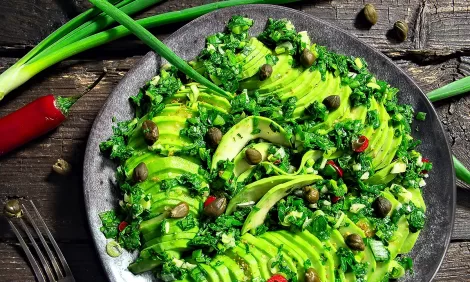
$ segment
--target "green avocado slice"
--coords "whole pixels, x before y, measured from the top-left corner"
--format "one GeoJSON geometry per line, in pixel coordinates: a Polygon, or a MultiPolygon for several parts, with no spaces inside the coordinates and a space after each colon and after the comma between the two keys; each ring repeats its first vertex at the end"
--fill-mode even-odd
{"type": "Polygon", "coordinates": [[[245,243],[248,249],[248,252],[253,255],[254,258],[256,259],[260,274],[262,279],[267,280],[271,277],[271,273],[268,267],[267,263],[268,257],[264,254],[256,247],[253,245],[248,244],[250,243],[245,243]]]}
{"type": "Polygon", "coordinates": [[[266,160],[268,155],[268,150],[272,145],[271,143],[265,142],[261,142],[253,145],[254,146],[249,146],[242,150],[234,159],[234,175],[238,177],[241,174],[249,168],[255,166],[248,163],[245,158],[245,151],[249,148],[255,149],[256,150],[261,153],[262,159],[262,161],[266,160]]]}
{"type": "Polygon", "coordinates": [[[202,263],[200,263],[199,262],[198,267],[201,267],[204,271],[204,276],[206,277],[207,281],[214,282],[219,282],[219,278],[218,274],[215,269],[212,268],[212,266],[202,263]]]}
{"type": "Polygon", "coordinates": [[[340,82],[338,79],[329,73],[325,76],[325,80],[321,80],[315,87],[313,87],[309,93],[297,101],[296,109],[294,111],[294,117],[301,117],[307,107],[311,105],[314,101],[318,101],[322,102],[322,97],[327,95],[324,93],[329,93],[330,89],[336,89],[340,82]]]}
{"type": "MultiPolygon", "coordinates": [[[[152,246],[156,244],[173,240],[175,240],[175,234],[169,234],[161,236],[160,236],[146,242],[143,247],[146,248],[152,246]]],[[[198,234],[196,233],[182,232],[177,235],[178,239],[187,239],[191,240],[192,239],[198,234]]]]}
{"type": "MultiPolygon", "coordinates": [[[[390,153],[389,149],[393,146],[393,142],[398,140],[396,139],[399,139],[395,137],[395,129],[391,126],[389,126],[388,132],[381,147],[377,147],[372,153],[373,158],[372,161],[372,168],[375,170],[382,168],[378,165],[380,165],[386,156],[386,155],[390,153]]],[[[401,135],[400,138],[401,140],[401,135]]]]}
{"type": "Polygon", "coordinates": [[[216,271],[218,275],[219,279],[220,282],[231,282],[231,279],[228,268],[221,262],[219,264],[217,260],[213,260],[210,264],[216,271]]]}
{"type": "Polygon", "coordinates": [[[401,134],[400,133],[397,137],[395,134],[393,138],[392,145],[388,148],[388,152],[386,152],[382,162],[374,169],[377,170],[381,169],[389,165],[395,157],[396,153],[399,148],[402,141],[403,135],[401,134]]]}
{"type": "Polygon", "coordinates": [[[323,178],[317,175],[303,175],[301,176],[297,176],[296,179],[290,181],[276,186],[267,192],[256,205],[254,209],[248,215],[242,228],[242,234],[243,234],[253,229],[255,229],[263,223],[269,210],[280,200],[295,190],[312,183],[323,178]]]}
{"type": "Polygon", "coordinates": [[[249,62],[246,64],[242,65],[242,71],[240,75],[240,80],[242,80],[251,77],[255,75],[259,72],[260,67],[266,63],[266,57],[268,54],[272,54],[271,50],[263,46],[260,51],[258,55],[249,62]]]}
{"type": "Polygon", "coordinates": [[[275,230],[274,232],[267,232],[262,234],[260,238],[269,242],[278,248],[282,248],[282,252],[284,253],[292,259],[295,265],[296,269],[296,273],[299,280],[302,280],[302,277],[305,277],[305,271],[304,266],[305,262],[308,258],[306,254],[301,250],[295,246],[294,246],[287,240],[278,234],[275,230]]]}
{"type": "Polygon", "coordinates": [[[377,103],[378,107],[378,111],[380,122],[380,126],[374,132],[369,140],[369,145],[365,152],[369,154],[372,152],[373,153],[376,149],[382,145],[385,138],[387,137],[389,128],[388,124],[390,119],[390,117],[385,108],[383,104],[377,103]]]}
{"type": "MultiPolygon", "coordinates": [[[[401,247],[399,253],[401,254],[405,254],[411,251],[415,244],[418,239],[419,235],[421,231],[418,231],[414,233],[410,232],[404,243],[401,247]]],[[[407,189],[412,195],[411,201],[416,207],[421,208],[425,211],[426,211],[426,206],[420,190],[415,188],[410,188],[408,189],[407,189]]]]}
{"type": "Polygon", "coordinates": [[[184,239],[177,239],[173,240],[159,243],[146,248],[141,251],[140,256],[144,258],[148,258],[151,257],[151,253],[154,251],[158,253],[160,252],[167,251],[175,251],[182,252],[191,249],[191,248],[188,244],[190,240],[184,239]]]}
{"type": "Polygon", "coordinates": [[[289,84],[282,88],[275,90],[269,94],[275,95],[281,97],[281,101],[286,102],[289,98],[294,97],[298,100],[305,96],[313,87],[316,87],[321,80],[321,74],[317,71],[310,71],[310,69],[305,69],[297,79],[293,81],[289,84]]]}
{"type": "MultiPolygon", "coordinates": [[[[156,267],[162,264],[162,261],[151,258],[145,258],[139,257],[139,260],[130,264],[128,267],[129,271],[130,271],[134,274],[138,274],[151,270],[156,267]]],[[[178,259],[179,259],[181,254],[179,252],[171,251],[167,251],[167,254],[171,257],[178,259]]]]}
{"type": "Polygon", "coordinates": [[[161,236],[176,234],[187,232],[185,233],[196,233],[200,230],[199,229],[198,227],[194,227],[190,229],[186,230],[182,230],[180,226],[177,225],[177,222],[181,220],[179,219],[167,219],[167,221],[163,222],[158,222],[152,225],[153,229],[151,228],[147,228],[146,227],[145,232],[141,232],[143,237],[146,242],[161,236]],[[162,223],[166,224],[166,227],[164,231],[163,228],[162,223]]]}
{"type": "Polygon", "coordinates": [[[232,259],[225,255],[217,255],[214,259],[213,261],[215,262],[219,261],[225,265],[230,273],[231,281],[245,281],[246,277],[243,271],[236,262],[232,259]]]}
{"type": "Polygon", "coordinates": [[[277,55],[278,61],[273,67],[272,65],[273,71],[271,76],[263,81],[260,81],[258,76],[254,76],[250,78],[244,80],[240,82],[239,89],[246,89],[249,91],[256,89],[256,90],[265,88],[267,86],[272,84],[278,80],[282,80],[286,74],[291,68],[289,62],[292,58],[291,55],[283,54],[278,56],[277,55]]]}
{"type": "Polygon", "coordinates": [[[290,147],[291,145],[287,132],[279,125],[270,119],[265,117],[249,116],[242,120],[231,128],[222,138],[220,143],[214,153],[212,161],[212,169],[216,169],[218,162],[227,160],[232,161],[237,154],[245,147],[248,142],[254,139],[261,138],[279,145],[290,147]],[[259,129],[259,133],[253,133],[254,129],[259,129]],[[257,127],[254,126],[257,122],[257,127]]]}
{"type": "Polygon", "coordinates": [[[231,215],[236,209],[238,204],[243,203],[252,202],[256,202],[272,188],[278,185],[294,179],[297,177],[293,175],[280,175],[264,178],[259,180],[251,183],[242,188],[242,190],[231,199],[228,205],[226,210],[226,214],[231,215]]]}
{"type": "MultiPolygon", "coordinates": [[[[285,74],[281,76],[278,80],[272,82],[272,83],[268,84],[261,88],[256,90],[257,91],[262,95],[260,96],[267,96],[274,91],[284,88],[285,86],[290,84],[298,78],[301,74],[303,70],[303,68],[293,68],[289,67],[285,73],[285,74]]],[[[288,59],[293,60],[292,57],[288,56],[291,57],[288,59]]]]}
{"type": "Polygon", "coordinates": [[[371,177],[365,181],[367,183],[372,185],[381,184],[386,184],[392,181],[397,175],[398,174],[394,174],[390,173],[393,168],[393,167],[399,162],[395,161],[378,171],[371,177]]]}
{"type": "Polygon", "coordinates": [[[235,247],[230,249],[226,254],[236,261],[244,271],[247,278],[251,281],[255,280],[259,280],[261,276],[257,261],[252,254],[248,252],[240,246],[235,247]]]}

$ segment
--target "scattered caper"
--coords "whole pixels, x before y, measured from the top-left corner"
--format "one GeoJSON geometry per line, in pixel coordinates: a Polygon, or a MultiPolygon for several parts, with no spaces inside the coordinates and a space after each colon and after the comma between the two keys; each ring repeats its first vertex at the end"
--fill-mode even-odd
{"type": "Polygon", "coordinates": [[[321,281],[317,273],[313,268],[309,268],[305,273],[305,282],[321,282],[321,281]]]}
{"type": "Polygon", "coordinates": [[[152,145],[158,140],[159,136],[159,130],[157,125],[151,120],[147,120],[142,123],[142,129],[144,136],[144,138],[146,142],[148,145],[152,145]]]}
{"type": "Polygon", "coordinates": [[[339,108],[341,104],[341,99],[339,95],[330,95],[323,100],[323,104],[327,107],[328,110],[335,110],[339,108]]]}
{"type": "Polygon", "coordinates": [[[265,64],[261,66],[259,73],[259,79],[262,81],[270,77],[273,71],[272,66],[269,64],[265,64]]]}
{"type": "Polygon", "coordinates": [[[369,24],[374,25],[376,24],[378,19],[378,15],[376,10],[374,6],[371,4],[366,4],[363,10],[365,19],[366,19],[369,24]]]}
{"type": "Polygon", "coordinates": [[[60,158],[56,162],[52,167],[53,171],[57,173],[62,175],[66,175],[70,173],[71,169],[71,165],[66,161],[60,158]]]}
{"type": "Polygon", "coordinates": [[[405,41],[407,37],[408,31],[408,26],[406,22],[402,21],[398,20],[400,21],[395,22],[394,27],[395,34],[397,39],[400,41],[405,41]]]}
{"type": "Polygon", "coordinates": [[[22,215],[22,210],[19,202],[17,199],[13,199],[6,202],[6,203],[4,207],[4,211],[7,216],[10,217],[21,217],[22,215]]]}
{"type": "Polygon", "coordinates": [[[226,198],[222,197],[219,197],[214,200],[206,206],[204,208],[204,213],[209,216],[213,217],[217,217],[224,213],[226,209],[227,205],[227,201],[226,198]]]}
{"type": "Polygon", "coordinates": [[[187,203],[185,202],[180,202],[178,205],[173,208],[170,212],[170,217],[173,218],[183,218],[187,216],[189,212],[189,207],[187,203]]]}
{"type": "Polygon", "coordinates": [[[142,182],[146,180],[148,176],[148,169],[145,163],[144,162],[140,162],[134,169],[133,174],[133,178],[135,182],[142,182]]]}
{"type": "Polygon", "coordinates": [[[319,191],[315,188],[311,186],[305,186],[303,189],[303,194],[305,199],[311,204],[317,203],[319,199],[319,191]]]}
{"type": "Polygon", "coordinates": [[[365,245],[363,240],[361,236],[353,233],[353,234],[348,235],[346,239],[346,243],[350,249],[357,251],[362,251],[365,249],[365,245]]]}
{"type": "Polygon", "coordinates": [[[306,68],[308,68],[313,65],[313,64],[316,59],[314,55],[308,48],[304,48],[304,49],[300,57],[300,63],[306,68]]]}
{"type": "Polygon", "coordinates": [[[222,138],[222,134],[221,130],[215,127],[212,127],[208,129],[206,137],[208,142],[211,147],[216,148],[219,144],[222,138]]]}
{"type": "Polygon", "coordinates": [[[378,196],[373,203],[373,207],[376,214],[378,216],[382,218],[385,218],[391,210],[392,209],[392,205],[390,201],[387,199],[381,196],[378,196]]]}
{"type": "Polygon", "coordinates": [[[261,162],[262,160],[262,156],[260,152],[255,149],[251,148],[247,148],[245,152],[245,158],[248,163],[252,165],[255,165],[261,162]]]}

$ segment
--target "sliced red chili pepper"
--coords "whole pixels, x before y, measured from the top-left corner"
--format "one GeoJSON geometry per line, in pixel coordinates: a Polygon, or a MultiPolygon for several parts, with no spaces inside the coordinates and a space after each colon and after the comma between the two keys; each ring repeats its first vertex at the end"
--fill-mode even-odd
{"type": "Polygon", "coordinates": [[[121,232],[129,225],[128,222],[124,221],[123,221],[118,225],[118,229],[120,233],[121,232]]]}
{"type": "Polygon", "coordinates": [[[332,196],[331,199],[332,203],[334,204],[338,202],[341,198],[341,197],[336,196],[332,196]]]}
{"type": "Polygon", "coordinates": [[[344,177],[343,176],[343,171],[333,160],[329,160],[328,159],[327,164],[332,166],[335,170],[340,178],[344,177]]]}
{"type": "Polygon", "coordinates": [[[204,207],[205,207],[207,206],[215,200],[216,200],[216,197],[214,196],[209,196],[204,203],[204,207]]]}
{"type": "Polygon", "coordinates": [[[423,163],[429,163],[430,162],[429,159],[423,157],[422,160],[423,163]]]}
{"type": "Polygon", "coordinates": [[[276,165],[277,165],[281,163],[281,160],[277,160],[272,163],[276,165]]]}
{"type": "Polygon", "coordinates": [[[274,275],[266,281],[269,282],[288,282],[288,281],[283,275],[279,274],[276,274],[274,275]]]}
{"type": "Polygon", "coordinates": [[[366,150],[369,144],[369,141],[367,137],[362,135],[358,139],[353,142],[352,146],[354,151],[360,153],[366,150]]]}

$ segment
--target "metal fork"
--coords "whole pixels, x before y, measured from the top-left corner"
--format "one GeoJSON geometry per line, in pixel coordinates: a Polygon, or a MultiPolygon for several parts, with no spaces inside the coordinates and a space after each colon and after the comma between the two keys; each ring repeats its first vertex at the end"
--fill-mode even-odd
{"type": "Polygon", "coordinates": [[[46,259],[25,222],[22,218],[18,218],[20,224],[27,235],[38,257],[43,268],[42,271],[35,258],[31,252],[22,236],[10,218],[7,219],[12,229],[19,241],[21,246],[25,252],[28,259],[39,282],[74,282],[75,280],[69,267],[64,257],[52,235],[38,211],[36,207],[32,201],[30,201],[40,225],[42,225],[45,232],[55,251],[56,255],[54,255],[44,238],[38,226],[32,218],[25,205],[22,205],[22,210],[38,236],[42,244],[43,249],[45,249],[49,260],[46,259]],[[60,267],[56,257],[57,255],[62,267],[60,267]],[[51,268],[49,262],[52,262],[53,270],[51,268]],[[47,280],[45,277],[43,271],[46,273],[47,280]]]}

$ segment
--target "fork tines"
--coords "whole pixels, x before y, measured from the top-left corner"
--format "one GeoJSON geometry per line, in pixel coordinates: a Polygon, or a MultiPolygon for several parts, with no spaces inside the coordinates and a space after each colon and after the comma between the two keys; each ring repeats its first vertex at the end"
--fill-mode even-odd
{"type": "Polygon", "coordinates": [[[22,229],[26,234],[40,262],[42,269],[39,266],[37,261],[18,229],[10,218],[7,219],[20,244],[25,252],[28,259],[39,282],[47,281],[56,282],[71,282],[75,281],[68,265],[64,257],[52,235],[38,211],[32,200],[30,202],[33,209],[37,224],[27,209],[25,205],[22,205],[22,210],[25,215],[27,220],[35,231],[32,233],[30,229],[23,218],[18,219],[22,229]],[[38,225],[42,227],[52,246],[55,251],[55,255],[51,250],[42,233],[38,225]],[[47,255],[47,260],[44,253],[36,242],[33,235],[35,232],[41,243],[43,249],[47,255]],[[60,265],[58,262],[59,259],[60,265]]]}

